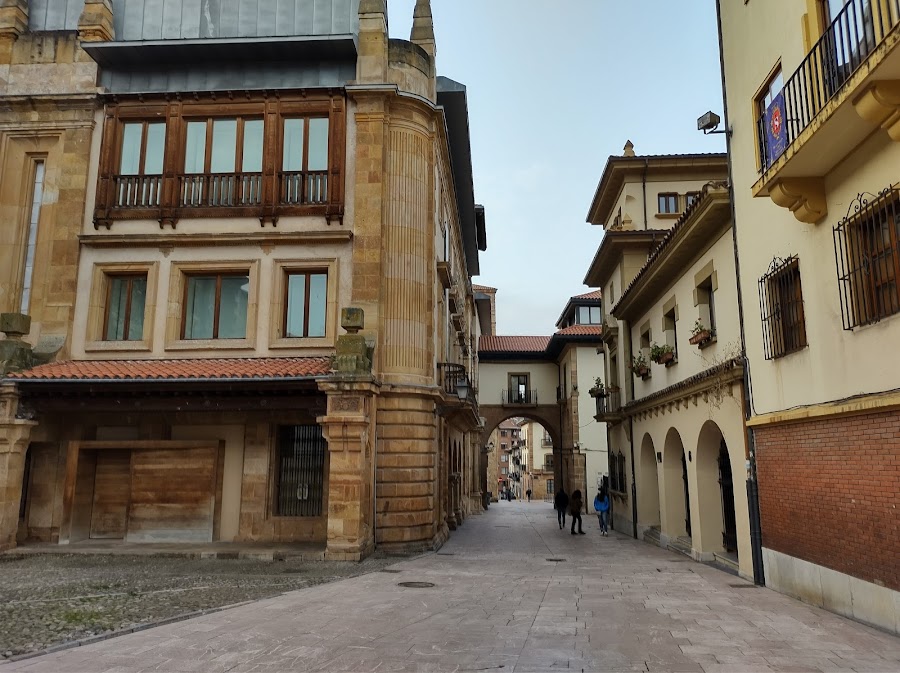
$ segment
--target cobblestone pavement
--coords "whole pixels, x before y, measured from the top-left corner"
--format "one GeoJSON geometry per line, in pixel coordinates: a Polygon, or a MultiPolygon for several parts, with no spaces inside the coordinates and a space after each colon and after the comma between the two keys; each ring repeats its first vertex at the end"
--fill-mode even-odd
{"type": "Polygon", "coordinates": [[[163,620],[184,614],[271,596],[376,570],[396,560],[369,559],[364,564],[296,561],[272,562],[245,560],[195,560],[180,558],[128,556],[53,555],[18,556],[14,553],[0,556],[0,659],[51,646],[141,624],[163,620]]]}
{"type": "Polygon", "coordinates": [[[373,671],[598,671],[900,671],[900,639],[749,584],[723,572],[617,534],[600,537],[594,517],[585,517],[587,536],[573,536],[558,528],[550,504],[506,502],[493,505],[486,515],[469,518],[439,553],[399,562],[379,572],[301,590],[210,615],[32,659],[0,666],[0,672],[137,671],[373,671]],[[434,584],[404,587],[406,582],[434,584]]]}

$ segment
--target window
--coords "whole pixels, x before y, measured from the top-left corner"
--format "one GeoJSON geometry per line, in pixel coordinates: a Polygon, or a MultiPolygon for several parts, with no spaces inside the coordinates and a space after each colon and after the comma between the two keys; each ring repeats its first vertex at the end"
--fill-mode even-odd
{"type": "Polygon", "coordinates": [[[261,203],[264,124],[262,119],[225,118],[205,119],[186,122],[184,174],[181,179],[181,206],[220,206],[253,205],[261,203]]]}
{"type": "Polygon", "coordinates": [[[320,517],[323,512],[326,445],[320,425],[280,426],[277,435],[276,451],[275,516],[306,517],[320,517]]]}
{"type": "Polygon", "coordinates": [[[756,100],[760,167],[764,170],[770,166],[781,154],[787,147],[787,135],[785,127],[787,121],[784,117],[783,103],[779,96],[784,87],[783,73],[779,67],[762,88],[756,100]],[[779,103],[773,108],[773,103],[777,99],[779,103]]]}
{"type": "Polygon", "coordinates": [[[601,324],[601,312],[600,307],[592,307],[582,306],[577,308],[577,324],[586,325],[597,325],[601,324]]]}
{"type": "Polygon", "coordinates": [[[166,134],[166,124],[161,122],[137,121],[125,123],[122,127],[122,139],[119,157],[118,175],[116,179],[116,207],[153,207],[159,205],[161,196],[166,134]]]}
{"type": "Polygon", "coordinates": [[[798,257],[791,256],[785,260],[775,258],[768,271],[759,281],[760,300],[765,354],[767,361],[803,349],[807,344],[801,282],[798,257]]]}
{"type": "Polygon", "coordinates": [[[547,471],[552,471],[554,467],[554,463],[553,454],[547,454],[544,458],[544,469],[547,471]]]}
{"type": "Polygon", "coordinates": [[[328,152],[329,122],[328,118],[291,118],[284,120],[283,135],[282,180],[282,202],[291,204],[308,203],[324,203],[327,199],[328,152]]]}
{"type": "MultiPolygon", "coordinates": [[[[502,455],[501,456],[501,462],[506,463],[508,462],[508,455],[504,454],[502,455]]],[[[501,447],[504,448],[505,448],[505,446],[501,447]]]]}
{"type": "Polygon", "coordinates": [[[508,475],[508,468],[506,467],[501,467],[500,469],[500,473],[503,475],[508,475]]]}
{"type": "Polygon", "coordinates": [[[317,337],[324,337],[326,333],[327,281],[327,272],[311,272],[287,271],[286,275],[285,292],[286,290],[284,335],[288,338],[317,337]]]}
{"type": "Polygon", "coordinates": [[[678,194],[672,193],[662,193],[658,195],[658,212],[661,214],[676,214],[679,212],[678,207],[678,194]]]}
{"type": "MultiPolygon", "coordinates": [[[[677,306],[673,305],[663,314],[663,329],[665,344],[672,347],[674,351],[674,358],[673,362],[677,362],[678,354],[677,325],[677,306]]],[[[668,303],[664,308],[664,310],[668,307],[668,303]]]]}
{"type": "Polygon", "coordinates": [[[529,390],[529,374],[511,374],[509,377],[509,389],[507,392],[507,402],[511,404],[526,404],[533,403],[533,391],[529,390]]]}
{"type": "Polygon", "coordinates": [[[699,321],[704,327],[710,331],[711,335],[716,335],[715,289],[716,285],[713,275],[709,275],[697,285],[696,292],[697,303],[699,310],[699,321]]]}
{"type": "Polygon", "coordinates": [[[197,275],[188,276],[185,286],[184,309],[182,339],[241,339],[246,337],[247,311],[249,288],[249,277],[247,273],[235,274],[197,275]]]}
{"type": "Polygon", "coordinates": [[[504,450],[504,452],[507,448],[507,444],[505,443],[501,443],[501,450],[504,450]]]}
{"type": "Polygon", "coordinates": [[[698,200],[700,196],[700,192],[688,192],[685,196],[685,208],[689,208],[694,202],[698,200]]]}
{"type": "Polygon", "coordinates": [[[626,463],[624,454],[620,452],[610,455],[610,476],[609,480],[610,486],[610,490],[622,493],[627,492],[626,467],[626,463]]]}
{"type": "Polygon", "coordinates": [[[501,430],[500,434],[501,434],[502,437],[506,437],[507,435],[507,430],[501,430]]]}
{"type": "Polygon", "coordinates": [[[34,271],[34,263],[36,250],[38,229],[42,205],[45,169],[45,161],[41,160],[35,160],[33,165],[34,169],[31,190],[31,200],[28,212],[28,225],[25,252],[23,281],[20,305],[20,313],[29,314],[34,271]]]}
{"type": "Polygon", "coordinates": [[[147,284],[147,277],[145,273],[138,275],[108,275],[107,286],[106,309],[104,328],[104,341],[140,341],[143,337],[143,329],[147,284]]]}
{"type": "Polygon", "coordinates": [[[848,215],[834,228],[835,248],[843,320],[845,330],[872,323],[900,312],[900,211],[900,189],[892,185],[873,198],[869,195],[852,203],[848,215]]]}
{"type": "Polygon", "coordinates": [[[552,479],[548,479],[546,483],[546,490],[547,494],[553,494],[555,493],[554,484],[554,480],[552,479]]]}

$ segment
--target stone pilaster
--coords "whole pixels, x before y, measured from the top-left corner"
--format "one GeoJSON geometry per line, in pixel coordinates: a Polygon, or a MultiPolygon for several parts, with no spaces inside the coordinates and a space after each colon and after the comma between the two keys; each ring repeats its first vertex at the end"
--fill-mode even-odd
{"type": "Polygon", "coordinates": [[[326,559],[358,561],[367,557],[374,549],[374,482],[373,461],[377,412],[375,403],[378,387],[369,375],[336,379],[320,382],[319,389],[327,394],[327,415],[318,419],[328,444],[329,466],[328,514],[326,559]]]}
{"type": "Polygon", "coordinates": [[[28,446],[32,429],[37,423],[16,418],[18,406],[18,396],[15,386],[11,384],[0,385],[0,552],[10,549],[15,547],[19,518],[19,512],[23,483],[25,454],[28,446]]]}
{"type": "Polygon", "coordinates": [[[101,42],[114,40],[113,10],[111,0],[85,0],[84,10],[79,20],[78,29],[80,39],[84,41],[96,41],[101,42]]]}
{"type": "Polygon", "coordinates": [[[359,50],[357,62],[357,84],[369,83],[382,84],[388,82],[388,47],[387,10],[385,0],[361,0],[359,8],[359,50]]]}

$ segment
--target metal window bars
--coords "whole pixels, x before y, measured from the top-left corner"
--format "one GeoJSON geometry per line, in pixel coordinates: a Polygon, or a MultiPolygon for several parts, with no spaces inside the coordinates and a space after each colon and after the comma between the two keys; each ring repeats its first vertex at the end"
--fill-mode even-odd
{"type": "MultiPolygon", "coordinates": [[[[786,83],[782,91],[784,103],[784,125],[786,133],[786,150],[858,68],[862,65],[900,21],[900,0],[849,0],[786,83]]],[[[758,110],[757,134],[761,170],[766,171],[777,157],[771,157],[769,153],[765,110],[758,110]]]]}
{"type": "Polygon", "coordinates": [[[320,425],[303,425],[299,426],[283,426],[278,429],[277,446],[278,458],[277,462],[278,476],[276,487],[276,515],[295,517],[320,517],[323,513],[326,443],[320,425]]]}
{"type": "Polygon", "coordinates": [[[790,256],[784,259],[775,256],[766,273],[758,280],[765,359],[771,360],[807,347],[807,340],[802,290],[798,257],[790,256]]]}
{"type": "Polygon", "coordinates": [[[881,319],[900,312],[900,214],[900,186],[890,185],[878,194],[862,193],[852,202],[845,217],[834,228],[834,246],[843,326],[845,330],[877,322],[881,319]]]}

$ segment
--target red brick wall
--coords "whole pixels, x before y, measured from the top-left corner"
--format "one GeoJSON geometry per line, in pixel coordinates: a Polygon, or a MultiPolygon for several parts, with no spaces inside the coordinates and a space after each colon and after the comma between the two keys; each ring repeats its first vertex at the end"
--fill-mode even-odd
{"type": "Polygon", "coordinates": [[[900,591],[900,411],[825,419],[755,429],[763,543],[764,547],[900,591]]]}

